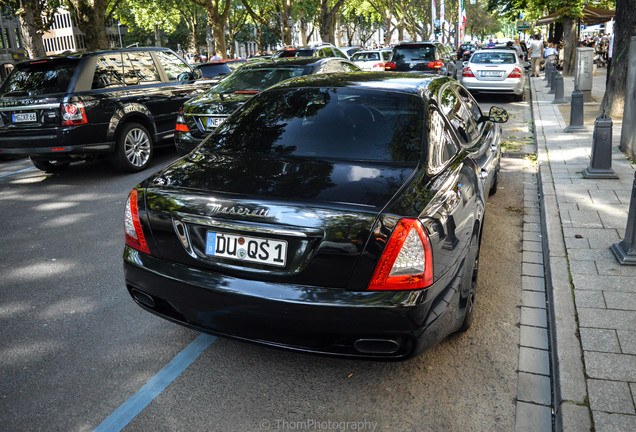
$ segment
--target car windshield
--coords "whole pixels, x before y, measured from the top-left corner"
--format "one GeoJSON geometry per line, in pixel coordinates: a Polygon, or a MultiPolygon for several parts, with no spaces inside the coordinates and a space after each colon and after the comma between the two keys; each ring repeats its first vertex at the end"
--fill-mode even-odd
{"type": "Polygon", "coordinates": [[[480,64],[515,64],[516,62],[515,54],[513,52],[507,53],[493,53],[489,52],[487,53],[475,53],[471,59],[471,63],[480,64]]]}
{"type": "Polygon", "coordinates": [[[435,61],[435,47],[432,45],[408,45],[404,46],[396,47],[394,53],[393,57],[393,61],[395,62],[406,61],[404,62],[421,60],[426,61],[435,61]]]}
{"type": "Polygon", "coordinates": [[[303,75],[305,69],[304,66],[288,66],[286,67],[271,67],[247,68],[238,70],[223,80],[214,88],[211,91],[218,94],[225,94],[245,91],[252,92],[257,92],[265,89],[284,80],[303,75]]]}
{"type": "Polygon", "coordinates": [[[423,101],[417,96],[399,93],[389,93],[384,91],[336,88],[298,88],[268,91],[251,100],[238,112],[221,125],[205,142],[202,148],[210,152],[248,152],[277,157],[308,157],[312,158],[404,162],[417,161],[421,159],[423,116],[424,110],[423,101]]]}
{"type": "Polygon", "coordinates": [[[373,61],[380,60],[379,55],[379,53],[375,52],[356,52],[351,58],[352,61],[373,61]]]}
{"type": "Polygon", "coordinates": [[[48,94],[63,93],[68,90],[69,84],[76,67],[78,60],[72,59],[66,59],[62,61],[38,60],[18,66],[7,78],[0,89],[0,94],[7,95],[34,96],[48,94]]]}

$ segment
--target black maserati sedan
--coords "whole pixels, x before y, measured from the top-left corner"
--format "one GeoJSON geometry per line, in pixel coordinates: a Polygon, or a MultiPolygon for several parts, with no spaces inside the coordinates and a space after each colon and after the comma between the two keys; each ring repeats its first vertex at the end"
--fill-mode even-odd
{"type": "Polygon", "coordinates": [[[452,333],[469,329],[473,318],[481,236],[488,193],[495,190],[500,160],[501,129],[496,123],[508,120],[504,109],[493,107],[485,116],[471,95],[456,81],[446,77],[380,72],[305,76],[283,82],[255,96],[223,122],[198,148],[136,186],[126,201],[124,267],[127,288],[134,301],[143,308],[166,319],[203,332],[305,352],[380,359],[403,359],[420,353],[452,333]]]}
{"type": "Polygon", "coordinates": [[[236,70],[225,78],[217,85],[208,91],[187,101],[180,110],[175,129],[175,145],[178,153],[183,156],[193,150],[212,131],[234,111],[252,97],[267,88],[284,80],[299,76],[316,74],[360,71],[359,67],[346,59],[338,58],[304,58],[283,58],[252,63],[243,66],[236,70]]]}

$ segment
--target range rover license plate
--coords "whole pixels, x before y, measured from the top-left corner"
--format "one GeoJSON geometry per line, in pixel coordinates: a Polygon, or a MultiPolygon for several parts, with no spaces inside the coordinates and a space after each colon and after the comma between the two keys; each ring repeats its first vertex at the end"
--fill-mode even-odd
{"type": "Polygon", "coordinates": [[[37,120],[37,114],[34,112],[24,112],[20,113],[15,113],[12,115],[12,119],[13,123],[32,122],[36,122],[37,120]]]}
{"type": "Polygon", "coordinates": [[[245,261],[276,266],[283,267],[286,261],[287,242],[279,240],[214,232],[207,232],[206,241],[206,255],[225,258],[235,260],[245,261]]]}

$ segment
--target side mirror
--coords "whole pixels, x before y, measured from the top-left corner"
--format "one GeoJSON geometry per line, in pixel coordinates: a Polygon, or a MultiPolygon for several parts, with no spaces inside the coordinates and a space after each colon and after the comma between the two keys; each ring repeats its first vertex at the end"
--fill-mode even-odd
{"type": "Polygon", "coordinates": [[[201,69],[197,69],[199,68],[193,70],[193,71],[195,79],[201,79],[203,77],[201,69]]]}
{"type": "Polygon", "coordinates": [[[462,63],[463,67],[467,67],[469,63],[468,61],[465,61],[462,63]]]}
{"type": "Polygon", "coordinates": [[[509,115],[506,110],[500,107],[494,106],[492,106],[489,111],[488,117],[488,121],[489,120],[496,123],[505,123],[509,120],[509,115]]]}
{"type": "Polygon", "coordinates": [[[195,78],[195,73],[193,72],[184,72],[180,74],[179,73],[177,80],[181,82],[186,81],[193,81],[195,78]]]}

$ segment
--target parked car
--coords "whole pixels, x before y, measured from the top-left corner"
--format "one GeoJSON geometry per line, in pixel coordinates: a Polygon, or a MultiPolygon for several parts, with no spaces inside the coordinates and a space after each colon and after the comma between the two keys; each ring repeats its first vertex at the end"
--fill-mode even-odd
{"type": "Polygon", "coordinates": [[[368,71],[384,71],[386,62],[390,60],[392,54],[392,50],[361,50],[353,54],[350,60],[363,70],[368,71]]]}
{"type": "Polygon", "coordinates": [[[394,46],[391,60],[385,64],[385,70],[390,71],[416,73],[433,73],[456,78],[457,68],[454,57],[449,48],[439,42],[434,41],[432,42],[404,42],[394,46]]]}
{"type": "Polygon", "coordinates": [[[461,60],[465,61],[469,60],[470,56],[477,50],[480,49],[480,45],[473,43],[464,43],[459,45],[457,52],[457,60],[461,60]]]}
{"type": "Polygon", "coordinates": [[[486,49],[477,51],[473,54],[468,62],[464,62],[464,67],[462,72],[461,83],[472,92],[485,93],[495,93],[512,94],[515,101],[522,101],[524,98],[524,93],[526,77],[524,66],[514,49],[486,49]]]}
{"type": "Polygon", "coordinates": [[[224,76],[246,63],[246,60],[242,59],[231,59],[229,60],[223,60],[197,64],[193,67],[201,72],[202,79],[210,81],[210,84],[216,84],[224,76]]]}
{"type": "Polygon", "coordinates": [[[487,195],[496,183],[500,157],[501,130],[495,123],[508,119],[504,109],[492,107],[490,117],[482,114],[476,101],[455,79],[378,71],[301,77],[285,81],[255,96],[228,118],[197,149],[134,187],[126,202],[124,267],[126,286],[137,305],[168,320],[208,333],[294,350],[340,356],[401,359],[416,355],[454,332],[468,330],[473,319],[479,263],[479,249],[487,195]]]}
{"type": "Polygon", "coordinates": [[[348,57],[340,50],[331,44],[319,44],[317,45],[296,47],[294,46],[289,46],[275,52],[272,57],[273,59],[289,57],[338,57],[348,59],[348,57]]]}
{"type": "Polygon", "coordinates": [[[349,59],[357,52],[361,50],[362,48],[358,46],[343,46],[341,47],[337,47],[337,49],[344,53],[349,59]]]}
{"type": "Polygon", "coordinates": [[[336,58],[297,57],[299,58],[281,58],[273,60],[249,63],[221,81],[217,86],[185,103],[176,122],[175,143],[178,153],[183,156],[191,151],[212,131],[217,127],[235,110],[256,94],[281,81],[298,76],[326,73],[360,71],[358,67],[347,60],[336,58]]]}
{"type": "Polygon", "coordinates": [[[30,156],[32,162],[39,169],[50,172],[62,170],[72,162],[102,156],[109,156],[114,166],[122,171],[137,171],[145,169],[151,160],[155,146],[162,144],[171,146],[179,106],[194,95],[203,92],[210,85],[194,83],[201,76],[182,58],[167,48],[133,48],[64,55],[27,61],[17,64],[0,89],[0,154],[30,156]]]}

